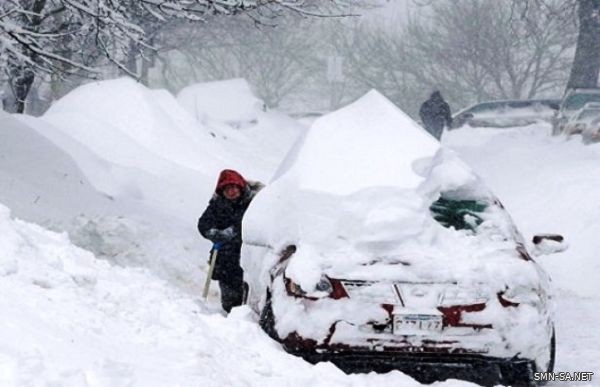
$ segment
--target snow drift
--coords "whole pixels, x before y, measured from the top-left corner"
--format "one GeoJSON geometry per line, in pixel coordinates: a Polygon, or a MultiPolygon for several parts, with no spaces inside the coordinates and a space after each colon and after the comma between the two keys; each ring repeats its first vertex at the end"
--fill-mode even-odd
{"type": "Polygon", "coordinates": [[[259,117],[258,111],[264,110],[264,102],[254,96],[247,81],[241,78],[203,83],[191,85],[181,90],[178,94],[177,99],[182,106],[189,112],[200,122],[215,121],[219,121],[235,127],[239,127],[250,124],[257,121],[259,117]]]}
{"type": "Polygon", "coordinates": [[[76,89],[55,103],[41,118],[45,121],[55,125],[105,159],[126,166],[142,167],[149,158],[143,154],[149,152],[157,158],[188,168],[208,173],[213,171],[225,162],[223,158],[224,152],[206,130],[201,130],[195,121],[177,102],[174,97],[164,90],[151,90],[128,78],[90,83],[76,89]]]}

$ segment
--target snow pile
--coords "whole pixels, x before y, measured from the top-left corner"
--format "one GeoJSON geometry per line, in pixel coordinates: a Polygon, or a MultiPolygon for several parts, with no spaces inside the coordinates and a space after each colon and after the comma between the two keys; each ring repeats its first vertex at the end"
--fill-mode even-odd
{"type": "MultiPolygon", "coordinates": [[[[78,88],[60,100],[40,119],[19,115],[20,120],[54,143],[73,158],[95,188],[113,197],[125,198],[143,202],[153,208],[186,217],[191,213],[198,213],[211,196],[215,177],[221,169],[234,168],[250,179],[264,180],[270,176],[301,130],[301,126],[286,116],[276,112],[265,112],[252,108],[254,120],[243,132],[215,118],[204,123],[197,120],[179,105],[178,101],[164,90],[151,90],[129,79],[123,79],[90,83],[78,88]]],[[[185,94],[199,101],[212,101],[206,106],[209,111],[213,103],[223,107],[223,111],[236,112],[237,106],[226,103],[230,97],[237,101],[255,101],[244,81],[235,80],[213,83],[208,89],[199,84],[191,87],[185,94]],[[227,93],[215,93],[215,88],[232,89],[227,93]]]]}
{"type": "MultiPolygon", "coordinates": [[[[120,268],[95,259],[93,255],[72,245],[65,234],[53,233],[35,225],[11,219],[8,209],[0,204],[0,294],[0,307],[5,317],[0,322],[0,383],[4,386],[41,385],[95,386],[163,386],[167,385],[198,386],[247,385],[256,386],[290,384],[295,383],[328,386],[399,384],[410,386],[420,385],[398,371],[383,375],[345,375],[331,364],[324,364],[314,367],[298,358],[286,354],[265,336],[245,308],[240,308],[227,319],[219,315],[209,315],[189,298],[145,271],[120,268]]],[[[471,384],[450,381],[439,385],[448,386],[466,386],[471,384]]]]}
{"type": "Polygon", "coordinates": [[[413,169],[413,162],[417,162],[426,157],[431,157],[439,147],[438,142],[383,96],[373,90],[352,105],[322,117],[315,121],[310,129],[298,141],[291,152],[283,162],[273,179],[295,180],[298,189],[317,190],[342,195],[352,193],[364,188],[375,186],[413,187],[422,181],[422,177],[417,175],[413,169]]]}
{"type": "Polygon", "coordinates": [[[201,130],[196,123],[168,92],[161,90],[151,90],[128,78],[90,83],[76,89],[58,101],[42,116],[42,120],[53,125],[106,160],[125,166],[135,167],[152,172],[161,172],[161,164],[173,163],[182,167],[207,172],[217,168],[224,160],[218,155],[223,153],[206,130],[201,130]],[[207,153],[213,153],[211,157],[207,157],[207,153]]]}
{"type": "Polygon", "coordinates": [[[271,110],[265,111],[263,102],[253,95],[246,80],[242,79],[230,79],[232,80],[217,81],[192,85],[183,89],[178,95],[178,100],[187,111],[198,120],[199,125],[206,127],[219,145],[228,152],[229,160],[229,168],[234,168],[249,178],[265,181],[273,175],[273,170],[277,167],[304,127],[284,114],[271,110]]]}
{"type": "Polygon", "coordinates": [[[3,139],[0,143],[0,201],[6,203],[20,217],[48,225],[67,222],[73,217],[85,213],[92,215],[106,212],[110,208],[115,209],[115,203],[108,197],[97,192],[72,158],[55,145],[40,135],[30,127],[18,121],[9,115],[0,116],[0,135],[3,139]]]}
{"type": "Polygon", "coordinates": [[[6,116],[0,119],[0,130],[3,140],[0,144],[0,182],[3,188],[0,192],[0,200],[11,208],[13,214],[19,218],[38,223],[54,230],[67,231],[77,245],[92,251],[99,257],[124,266],[134,266],[150,268],[161,277],[196,289],[200,285],[193,285],[203,274],[198,264],[198,252],[208,251],[208,247],[198,237],[190,217],[190,203],[194,203],[199,214],[202,204],[197,201],[198,186],[183,207],[181,198],[191,189],[186,188],[193,179],[177,181],[173,176],[170,181],[175,182],[176,186],[163,188],[165,205],[150,201],[142,193],[160,186],[164,181],[138,171],[119,167],[96,157],[81,145],[63,135],[57,142],[66,145],[92,179],[100,183],[111,195],[98,192],[69,154],[51,142],[28,124],[46,129],[45,136],[60,135],[58,130],[32,117],[6,116]],[[188,220],[183,222],[177,219],[177,206],[181,206],[181,217],[188,220]]]}
{"type": "Polygon", "coordinates": [[[215,121],[220,121],[238,127],[254,122],[258,121],[258,112],[264,109],[264,102],[254,96],[247,81],[241,78],[219,81],[196,84],[186,87],[179,92],[177,98],[180,104],[200,122],[215,121]]]}

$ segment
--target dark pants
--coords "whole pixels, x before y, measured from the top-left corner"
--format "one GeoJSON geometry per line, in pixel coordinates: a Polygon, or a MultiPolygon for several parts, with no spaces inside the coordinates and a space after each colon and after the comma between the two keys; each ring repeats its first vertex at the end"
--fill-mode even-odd
{"type": "Polygon", "coordinates": [[[244,285],[242,277],[237,277],[223,279],[219,280],[219,285],[221,293],[221,301],[223,309],[228,313],[230,312],[233,307],[242,305],[243,301],[244,291],[244,285]]]}

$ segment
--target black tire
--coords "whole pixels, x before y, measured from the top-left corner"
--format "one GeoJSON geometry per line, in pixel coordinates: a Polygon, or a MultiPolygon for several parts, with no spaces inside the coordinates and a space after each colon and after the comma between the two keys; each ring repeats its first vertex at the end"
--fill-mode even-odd
{"type": "Polygon", "coordinates": [[[556,352],[556,343],[555,330],[553,326],[552,334],[550,342],[550,360],[548,366],[547,372],[552,372],[554,371],[556,352]]]}
{"type": "Polygon", "coordinates": [[[502,370],[503,378],[504,378],[503,382],[514,387],[536,387],[545,385],[548,381],[536,381],[534,377],[534,372],[553,372],[554,369],[556,344],[554,327],[553,329],[549,344],[550,357],[547,369],[544,370],[538,369],[534,361],[532,361],[527,365],[521,362],[517,362],[510,365],[502,370]]]}
{"type": "Polygon", "coordinates": [[[267,292],[267,297],[266,302],[261,312],[259,320],[259,325],[267,335],[275,341],[280,342],[281,340],[279,337],[275,328],[275,317],[273,313],[271,301],[271,297],[269,292],[267,292]]]}
{"type": "Polygon", "coordinates": [[[244,281],[243,284],[243,288],[242,303],[243,305],[247,304],[249,293],[249,287],[248,283],[244,281]]]}
{"type": "MultiPolygon", "coordinates": [[[[536,372],[553,372],[555,364],[556,350],[556,342],[555,331],[554,327],[553,327],[549,345],[550,357],[547,369],[545,370],[537,370],[536,366],[536,372]]],[[[547,385],[547,381],[532,381],[527,385],[534,387],[547,385]]]]}

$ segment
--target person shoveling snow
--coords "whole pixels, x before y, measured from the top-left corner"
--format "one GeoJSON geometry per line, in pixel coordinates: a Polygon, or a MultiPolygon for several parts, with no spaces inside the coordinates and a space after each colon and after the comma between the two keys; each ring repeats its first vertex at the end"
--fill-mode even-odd
{"type": "Polygon", "coordinates": [[[224,310],[229,313],[234,306],[242,305],[244,291],[243,278],[243,271],[240,265],[240,254],[242,241],[241,234],[241,223],[244,214],[254,196],[262,187],[263,183],[246,181],[242,175],[235,171],[226,169],[220,173],[214,195],[210,201],[208,206],[198,221],[198,229],[201,235],[214,243],[211,253],[211,268],[208,273],[207,285],[211,279],[218,280],[221,293],[221,302],[224,310]]]}

